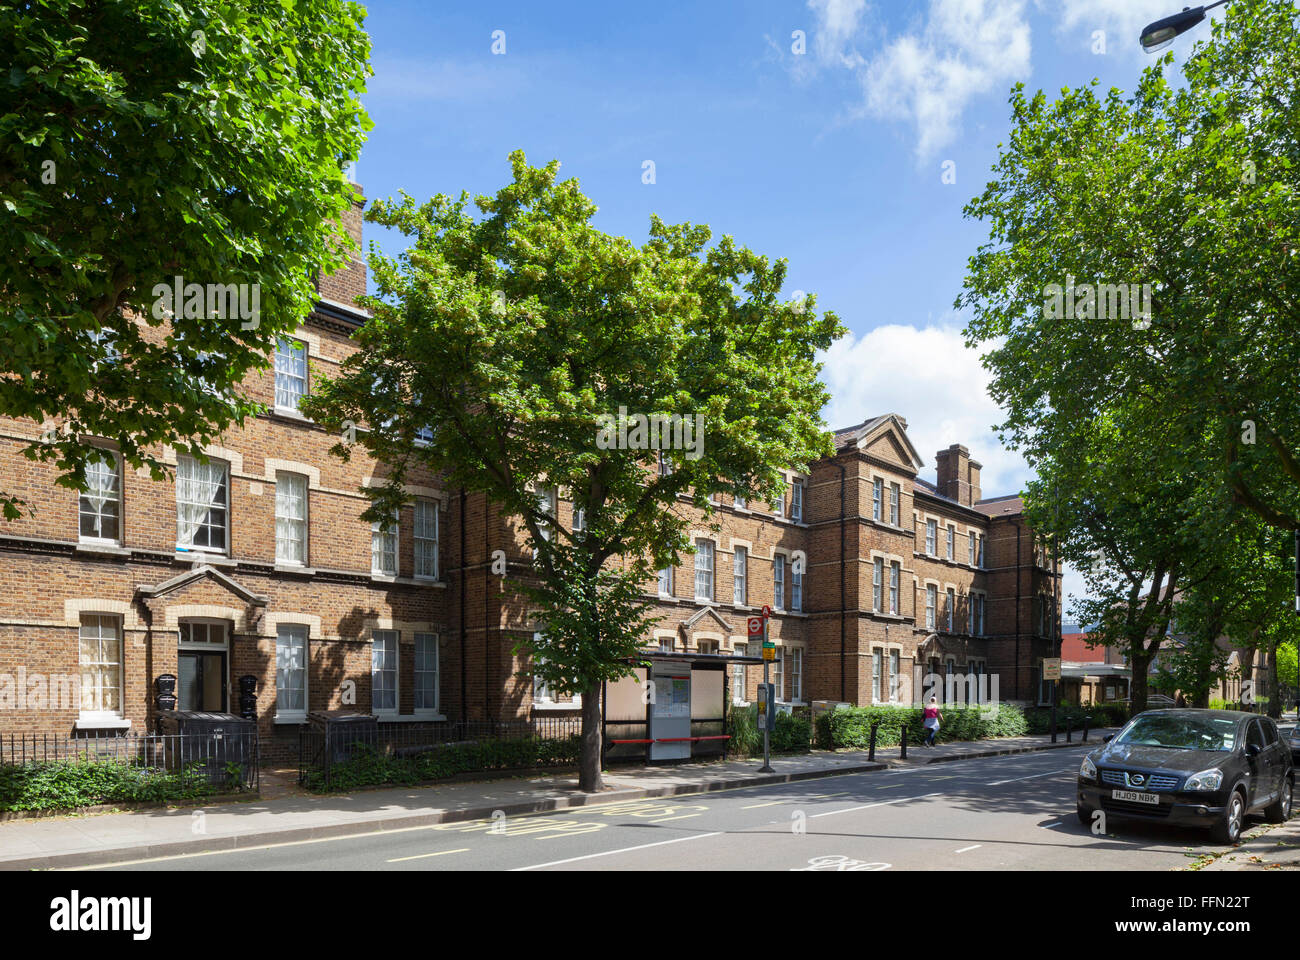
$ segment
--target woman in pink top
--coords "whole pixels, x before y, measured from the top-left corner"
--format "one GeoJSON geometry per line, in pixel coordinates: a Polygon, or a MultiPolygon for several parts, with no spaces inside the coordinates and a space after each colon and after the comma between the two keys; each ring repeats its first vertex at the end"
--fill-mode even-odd
{"type": "Polygon", "coordinates": [[[932,747],[935,745],[935,738],[940,727],[942,715],[937,704],[936,696],[932,696],[924,709],[924,720],[923,725],[926,731],[925,745],[932,747]]]}

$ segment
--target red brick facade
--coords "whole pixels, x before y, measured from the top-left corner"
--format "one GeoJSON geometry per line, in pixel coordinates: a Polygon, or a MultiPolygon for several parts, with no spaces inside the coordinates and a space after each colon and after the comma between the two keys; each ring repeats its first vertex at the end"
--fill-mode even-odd
{"type": "MultiPolygon", "coordinates": [[[[371,527],[358,518],[367,503],[361,491],[383,468],[359,455],[346,465],[328,452],[337,439],[291,410],[275,411],[275,373],[267,370],[245,386],[272,409],[206,451],[227,479],[226,550],[179,550],[178,483],[119,469],[121,519],[117,537],[94,543],[79,534],[79,496],[55,483],[54,470],[26,460],[18,451],[42,429],[32,422],[0,420],[0,489],[28,500],[33,512],[0,530],[5,589],[0,597],[0,732],[70,735],[76,731],[154,730],[158,676],[178,674],[184,624],[216,624],[227,656],[222,684],[226,709],[238,713],[238,678],[257,677],[257,714],[267,755],[283,759],[295,754],[302,713],[277,717],[277,640],[289,627],[306,631],[306,709],[372,709],[376,635],[396,638],[395,708],[385,719],[499,719],[574,711],[573,703],[535,703],[525,663],[511,651],[535,625],[492,568],[494,550],[503,550],[514,571],[529,562],[523,531],[480,496],[444,489],[435,477],[410,477],[411,504],[399,516],[396,576],[373,573],[371,527]],[[74,687],[85,673],[87,623],[119,630],[118,666],[96,676],[121,678],[115,709],[93,713],[70,703],[14,702],[19,677],[70,678],[74,687]],[[277,490],[292,481],[306,486],[306,558],[300,566],[277,561],[277,490]],[[414,504],[437,512],[437,578],[416,576],[414,504]],[[421,683],[430,687],[429,645],[436,645],[436,705],[416,706],[416,644],[426,653],[421,683]]],[[[836,435],[838,453],[791,482],[778,516],[771,505],[723,503],[711,523],[700,518],[693,537],[712,542],[712,602],[697,599],[693,557],[674,572],[671,595],[657,599],[655,613],[665,618],[646,643],[682,651],[728,654],[744,650],[746,615],[774,606],[771,632],[782,652],[781,699],[794,702],[891,700],[912,702],[914,664],[964,673],[976,664],[999,676],[1002,700],[1034,699],[1038,661],[1054,652],[1059,634],[1059,574],[1045,567],[1015,499],[980,500],[979,467],[960,446],[939,453],[937,485],[924,482],[902,418],[884,415],[836,435]],[[745,588],[737,591],[737,555],[744,551],[745,588]],[[807,558],[796,609],[796,560],[807,558]],[[971,534],[985,559],[971,563],[971,534]],[[984,597],[981,631],[975,597],[984,597]],[[933,627],[926,625],[933,590],[933,627]],[[877,560],[883,575],[877,603],[877,560]]],[[[359,262],[320,283],[320,304],[295,335],[306,351],[308,378],[333,373],[355,345],[349,337],[365,316],[352,303],[365,289],[365,267],[359,262]]],[[[741,699],[752,699],[762,668],[749,667],[741,699]]],[[[360,239],[359,204],[346,226],[360,239]]],[[[570,507],[561,502],[559,522],[571,523],[570,507]]]]}

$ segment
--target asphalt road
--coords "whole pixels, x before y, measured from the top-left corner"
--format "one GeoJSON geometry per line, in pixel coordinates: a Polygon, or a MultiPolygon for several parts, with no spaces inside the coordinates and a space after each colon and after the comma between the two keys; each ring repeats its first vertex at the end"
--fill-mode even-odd
{"type": "Polygon", "coordinates": [[[904,770],[831,777],[788,785],[749,787],[711,793],[587,807],[561,812],[486,820],[99,866],[111,870],[700,870],[924,870],[1003,869],[1026,870],[1165,870],[1182,868],[1203,853],[1217,850],[1202,831],[1111,819],[1104,835],[1096,836],[1077,822],[1073,793],[1076,770],[1087,747],[930,765],[904,770]]]}

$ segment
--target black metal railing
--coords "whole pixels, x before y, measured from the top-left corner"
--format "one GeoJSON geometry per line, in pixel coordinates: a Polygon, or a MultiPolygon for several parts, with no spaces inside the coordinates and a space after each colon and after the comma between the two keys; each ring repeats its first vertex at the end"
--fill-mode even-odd
{"type": "Polygon", "coordinates": [[[256,730],[245,732],[214,734],[96,735],[65,737],[42,734],[0,734],[0,766],[15,767],[42,764],[118,764],[130,768],[146,781],[150,776],[183,772],[206,783],[215,792],[257,791],[260,786],[259,764],[260,746],[256,730]]]}
{"type": "Polygon", "coordinates": [[[581,719],[576,717],[540,717],[531,719],[505,720],[386,722],[313,722],[301,728],[299,734],[299,783],[323,783],[327,788],[332,783],[334,766],[351,761],[358,754],[395,758],[413,757],[447,747],[475,744],[491,741],[558,740],[581,735],[581,719]]]}

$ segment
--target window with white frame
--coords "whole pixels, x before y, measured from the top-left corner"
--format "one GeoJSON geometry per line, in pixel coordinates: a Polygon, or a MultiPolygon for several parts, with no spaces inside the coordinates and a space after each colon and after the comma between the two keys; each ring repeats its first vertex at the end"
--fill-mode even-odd
{"type": "Polygon", "coordinates": [[[733,505],[736,510],[747,510],[747,498],[743,496],[735,496],[734,498],[733,505]]]}
{"type": "Polygon", "coordinates": [[[980,569],[984,568],[985,564],[985,539],[983,535],[980,535],[978,539],[978,547],[977,564],[980,569]]]}
{"type": "Polygon", "coordinates": [[[669,635],[659,637],[659,651],[662,653],[670,653],[674,652],[674,637],[669,635]]]}
{"type": "Polygon", "coordinates": [[[804,499],[805,487],[803,479],[797,479],[793,481],[791,489],[791,519],[797,523],[802,523],[804,519],[804,499]]]}
{"type": "Polygon", "coordinates": [[[893,615],[898,615],[899,611],[899,596],[901,573],[901,565],[897,562],[893,562],[890,566],[889,601],[889,613],[893,615]]]}
{"type": "Polygon", "coordinates": [[[946,559],[952,562],[955,558],[955,544],[956,528],[950,524],[947,528],[946,549],[946,559]]]}
{"type": "Polygon", "coordinates": [[[714,543],[710,540],[701,539],[696,542],[697,549],[695,559],[695,597],[697,601],[711,602],[714,598],[714,543]]]}
{"type": "Polygon", "coordinates": [[[372,636],[372,713],[392,715],[398,712],[398,631],[376,630],[372,636]]]}
{"type": "Polygon", "coordinates": [[[414,634],[414,711],[416,715],[427,716],[437,715],[439,711],[439,649],[437,637],[434,633],[421,632],[414,634]]]}
{"type": "Polygon", "coordinates": [[[878,521],[882,520],[883,506],[883,480],[876,477],[873,481],[873,520],[878,521]]]}
{"type": "Polygon", "coordinates": [[[697,653],[701,655],[718,655],[718,641],[709,639],[702,639],[697,641],[697,653]]]}
{"type": "Polygon", "coordinates": [[[884,562],[882,558],[877,557],[873,561],[873,610],[878,613],[883,611],[883,584],[884,562]]]}
{"type": "Polygon", "coordinates": [[[294,339],[282,337],[278,339],[275,354],[275,407],[280,410],[298,412],[300,399],[307,391],[307,353],[305,343],[294,339]]]}
{"type": "Polygon", "coordinates": [[[789,669],[791,693],[791,700],[797,703],[802,702],[803,650],[797,646],[789,649],[789,669]]]}
{"type": "Polygon", "coordinates": [[[200,462],[196,459],[182,456],[178,458],[176,477],[176,489],[178,516],[178,546],[184,549],[225,553],[227,549],[229,517],[228,465],[218,461],[200,462]]]}
{"type": "Polygon", "coordinates": [[[658,592],[661,597],[669,597],[673,596],[674,590],[674,568],[670,566],[659,570],[658,575],[658,592]]]}
{"type": "Polygon", "coordinates": [[[954,588],[948,588],[946,592],[946,630],[951,633],[954,628],[954,613],[956,600],[954,588]]]}
{"type": "Polygon", "coordinates": [[[278,471],[276,475],[275,507],[276,527],[276,559],[278,563],[298,565],[304,565],[307,560],[308,534],[308,478],[302,475],[278,471]]]}
{"type": "Polygon", "coordinates": [[[985,596],[982,594],[977,594],[975,598],[976,604],[976,612],[975,635],[980,636],[985,636],[985,596]]]}
{"type": "Polygon", "coordinates": [[[772,502],[771,507],[772,513],[775,518],[783,518],[785,515],[785,495],[784,491],[772,502]]]}
{"type": "Polygon", "coordinates": [[[791,601],[790,608],[792,612],[803,612],[804,578],[804,572],[791,563],[791,601]]]}
{"type": "Polygon", "coordinates": [[[83,614],[80,621],[79,634],[79,660],[81,683],[80,715],[82,719],[121,719],[122,713],[123,652],[121,619],[117,616],[93,614],[83,614]]]}
{"type": "Polygon", "coordinates": [[[937,551],[937,521],[932,519],[926,521],[926,553],[930,556],[935,556],[937,551]]]}
{"type": "Polygon", "coordinates": [[[416,499],[414,506],[413,529],[414,555],[414,573],[416,577],[437,580],[439,576],[439,507],[436,501],[425,499],[416,499]]]}
{"type": "MultiPolygon", "coordinates": [[[[532,693],[534,702],[546,704],[555,702],[554,694],[547,682],[536,669],[546,662],[544,657],[539,653],[534,654],[535,671],[533,675],[533,688],[532,693]]],[[[542,641],[542,633],[534,633],[534,650],[540,649],[542,641]]]]}
{"type": "Polygon", "coordinates": [[[773,561],[774,575],[774,596],[773,607],[777,610],[785,610],[785,575],[786,557],[781,554],[774,554],[773,561]]]}
{"type": "Polygon", "coordinates": [[[775,650],[775,659],[771,662],[772,666],[771,681],[774,686],[776,701],[781,702],[788,702],[785,695],[784,678],[784,660],[786,651],[784,647],[778,646],[775,650]]]}
{"type": "Polygon", "coordinates": [[[432,427],[427,425],[418,428],[415,432],[414,443],[418,446],[427,446],[433,442],[434,438],[434,431],[432,427]]]}
{"type": "Polygon", "coordinates": [[[396,511],[386,519],[372,521],[372,573],[385,576],[398,576],[398,517],[396,511]]]}
{"type": "Polygon", "coordinates": [[[736,606],[747,606],[747,571],[748,549],[743,546],[736,546],[734,550],[733,563],[733,601],[736,606]]]}
{"type": "Polygon", "coordinates": [[[977,534],[972,530],[969,534],[969,543],[968,552],[969,550],[968,564],[973,567],[976,565],[977,551],[977,534]]]}
{"type": "Polygon", "coordinates": [[[549,541],[552,535],[552,529],[557,513],[557,490],[552,487],[540,487],[536,494],[539,512],[543,515],[543,519],[539,522],[539,527],[542,538],[549,541]]]}
{"type": "Polygon", "coordinates": [[[873,702],[877,703],[881,702],[882,689],[883,651],[879,648],[875,648],[872,653],[872,696],[873,702]]]}
{"type": "MultiPolygon", "coordinates": [[[[732,667],[732,691],[733,703],[743,705],[746,701],[746,666],[742,664],[737,664],[732,667]]],[[[739,643],[735,643],[735,652],[736,656],[745,656],[747,652],[746,645],[739,643]]]]}
{"type": "Polygon", "coordinates": [[[889,654],[889,694],[890,702],[897,703],[900,699],[901,669],[901,652],[893,649],[889,654]]]}
{"type": "Polygon", "coordinates": [[[900,489],[899,485],[895,483],[890,483],[890,514],[889,523],[895,527],[899,526],[900,518],[900,489]]]}
{"type": "Polygon", "coordinates": [[[83,541],[111,543],[119,543],[121,538],[122,491],[118,459],[114,453],[100,450],[96,458],[87,462],[86,471],[87,490],[79,496],[79,538],[83,541]]]}
{"type": "Polygon", "coordinates": [[[307,713],[307,667],[308,627],[304,625],[288,624],[278,624],[277,628],[276,645],[276,709],[275,716],[277,720],[305,721],[307,713]]]}
{"type": "Polygon", "coordinates": [[[937,587],[932,584],[926,584],[926,602],[925,617],[927,629],[934,630],[936,623],[937,587]]]}
{"type": "Polygon", "coordinates": [[[976,616],[976,596],[972,593],[968,593],[967,598],[967,633],[975,636],[976,616]]]}

